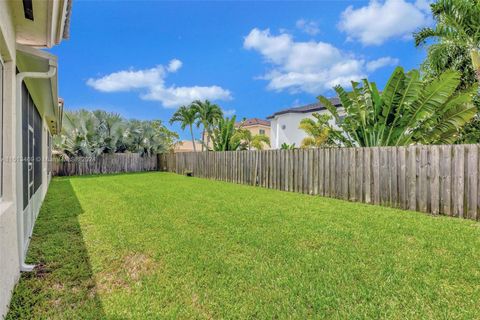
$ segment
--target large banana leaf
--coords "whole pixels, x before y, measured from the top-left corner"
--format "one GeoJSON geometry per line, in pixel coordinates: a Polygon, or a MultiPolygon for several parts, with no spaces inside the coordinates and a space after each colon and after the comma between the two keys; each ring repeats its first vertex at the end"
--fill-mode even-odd
{"type": "Polygon", "coordinates": [[[352,91],[348,92],[340,86],[334,88],[344,109],[345,115],[344,120],[340,121],[339,113],[329,100],[321,96],[318,99],[332,115],[341,131],[333,130],[330,134],[337,144],[347,146],[381,146],[408,145],[416,143],[440,143],[453,142],[459,130],[472,119],[477,110],[471,103],[476,88],[471,88],[458,96],[454,94],[460,84],[460,73],[449,70],[433,81],[429,82],[422,80],[417,69],[406,73],[398,66],[391,76],[382,93],[378,91],[375,84],[365,79],[361,84],[352,81],[352,91]]]}

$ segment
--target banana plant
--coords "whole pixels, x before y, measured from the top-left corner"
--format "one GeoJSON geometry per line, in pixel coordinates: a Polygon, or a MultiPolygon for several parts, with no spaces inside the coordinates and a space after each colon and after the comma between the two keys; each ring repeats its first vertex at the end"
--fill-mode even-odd
{"type": "Polygon", "coordinates": [[[345,117],[341,120],[336,107],[326,98],[320,95],[319,100],[329,111],[335,120],[340,130],[334,128],[328,124],[332,138],[339,144],[346,146],[403,146],[417,143],[428,144],[448,144],[454,142],[458,136],[460,129],[475,116],[477,109],[471,101],[477,89],[476,85],[460,92],[456,91],[460,82],[460,74],[455,71],[447,71],[436,79],[430,82],[423,81],[418,70],[412,70],[405,73],[402,67],[397,67],[391,76],[382,92],[378,90],[376,84],[365,79],[360,83],[352,82],[352,89],[349,93],[339,85],[334,88],[344,109],[345,117]]]}

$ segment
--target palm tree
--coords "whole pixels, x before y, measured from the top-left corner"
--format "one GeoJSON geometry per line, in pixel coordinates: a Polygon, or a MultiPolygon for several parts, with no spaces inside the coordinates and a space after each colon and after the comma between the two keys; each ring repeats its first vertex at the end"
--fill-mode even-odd
{"type": "Polygon", "coordinates": [[[262,134],[252,134],[252,132],[247,129],[241,128],[242,127],[238,128],[237,127],[237,132],[235,134],[234,139],[238,139],[241,143],[244,148],[248,150],[252,150],[252,147],[256,149],[257,150],[263,150],[265,145],[270,146],[270,140],[266,135],[262,134]]]}
{"type": "Polygon", "coordinates": [[[241,141],[236,134],[238,130],[235,125],[236,121],[236,115],[231,118],[223,118],[218,119],[215,126],[212,131],[213,150],[218,151],[235,151],[240,147],[241,141]]]}
{"type": "Polygon", "coordinates": [[[112,113],[101,110],[93,110],[93,115],[98,121],[97,131],[97,135],[99,140],[99,144],[103,146],[105,153],[115,153],[117,149],[117,145],[118,141],[122,139],[124,130],[125,123],[120,114],[116,113],[112,113]]]}
{"type": "Polygon", "coordinates": [[[175,122],[180,122],[181,126],[182,131],[183,130],[188,126],[189,126],[190,133],[193,146],[194,152],[196,152],[196,148],[194,136],[193,131],[193,126],[195,122],[197,119],[197,111],[194,107],[190,106],[181,106],[173,115],[171,119],[170,120],[170,124],[173,124],[175,122]]]}
{"type": "Polygon", "coordinates": [[[120,115],[99,110],[95,111],[80,110],[72,112],[68,111],[64,113],[62,132],[54,138],[54,142],[53,147],[57,153],[64,157],[95,156],[105,153],[110,153],[133,152],[143,154],[152,154],[170,149],[178,137],[176,133],[170,131],[158,120],[147,121],[131,120],[125,120],[120,115]]]}
{"type": "Polygon", "coordinates": [[[197,128],[201,125],[203,126],[202,139],[202,151],[204,150],[205,140],[205,135],[207,135],[206,147],[208,152],[210,140],[212,136],[212,127],[217,121],[223,117],[223,113],[221,109],[218,105],[210,103],[210,100],[201,101],[196,99],[191,105],[194,109],[196,113],[197,120],[197,128]]]}
{"type": "Polygon", "coordinates": [[[416,47],[425,43],[427,39],[434,38],[441,40],[436,45],[434,54],[429,55],[437,62],[433,61],[434,64],[442,60],[445,60],[446,56],[450,54],[452,47],[463,48],[469,53],[472,66],[475,71],[477,79],[480,83],[480,2],[476,0],[439,0],[431,5],[433,15],[437,23],[435,28],[424,28],[414,35],[416,47]]]}
{"type": "Polygon", "coordinates": [[[301,147],[303,148],[316,147],[320,147],[329,144],[329,139],[330,129],[328,126],[328,121],[332,119],[329,115],[325,114],[313,113],[312,116],[316,119],[306,118],[301,120],[299,128],[303,130],[308,136],[302,140],[301,147]]]}
{"type": "Polygon", "coordinates": [[[381,94],[375,84],[365,79],[361,88],[357,82],[352,82],[352,92],[347,92],[340,86],[334,87],[345,110],[345,117],[341,120],[335,106],[325,97],[318,98],[333,116],[341,131],[328,125],[332,139],[345,146],[396,146],[409,145],[414,143],[431,144],[447,144],[452,143],[457,139],[460,129],[476,115],[476,106],[472,103],[472,99],[478,87],[474,86],[463,92],[456,92],[460,82],[460,74],[455,71],[447,71],[438,78],[429,82],[422,80],[419,72],[415,70],[405,73],[401,67],[397,67],[387,83],[381,94]]]}

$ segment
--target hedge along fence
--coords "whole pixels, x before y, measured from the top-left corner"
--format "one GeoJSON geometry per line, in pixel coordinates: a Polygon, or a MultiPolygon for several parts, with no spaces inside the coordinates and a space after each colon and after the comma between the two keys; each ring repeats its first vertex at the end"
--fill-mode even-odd
{"type": "Polygon", "coordinates": [[[180,174],[191,171],[194,176],[287,191],[298,192],[419,211],[435,214],[441,214],[476,220],[480,218],[479,145],[446,145],[438,146],[384,147],[360,148],[339,148],[222,152],[211,152],[164,154],[159,156],[159,168],[163,171],[175,172],[180,174]]]}
{"type": "Polygon", "coordinates": [[[78,157],[71,160],[62,160],[55,157],[52,161],[52,176],[66,176],[83,175],[96,174],[119,173],[129,172],[152,171],[158,170],[158,159],[157,155],[149,156],[142,156],[138,154],[106,154],[95,157],[78,157]]]}

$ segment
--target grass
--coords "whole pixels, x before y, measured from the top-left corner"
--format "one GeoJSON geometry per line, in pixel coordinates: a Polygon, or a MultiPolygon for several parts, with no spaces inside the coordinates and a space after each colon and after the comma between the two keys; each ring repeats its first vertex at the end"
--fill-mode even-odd
{"type": "Polygon", "coordinates": [[[476,222],[385,208],[324,198],[186,177],[165,172],[53,179],[40,214],[29,251],[28,262],[41,264],[37,272],[24,274],[15,290],[8,319],[147,319],[170,318],[296,318],[368,319],[377,318],[400,319],[480,319],[480,227],[476,222]]]}

